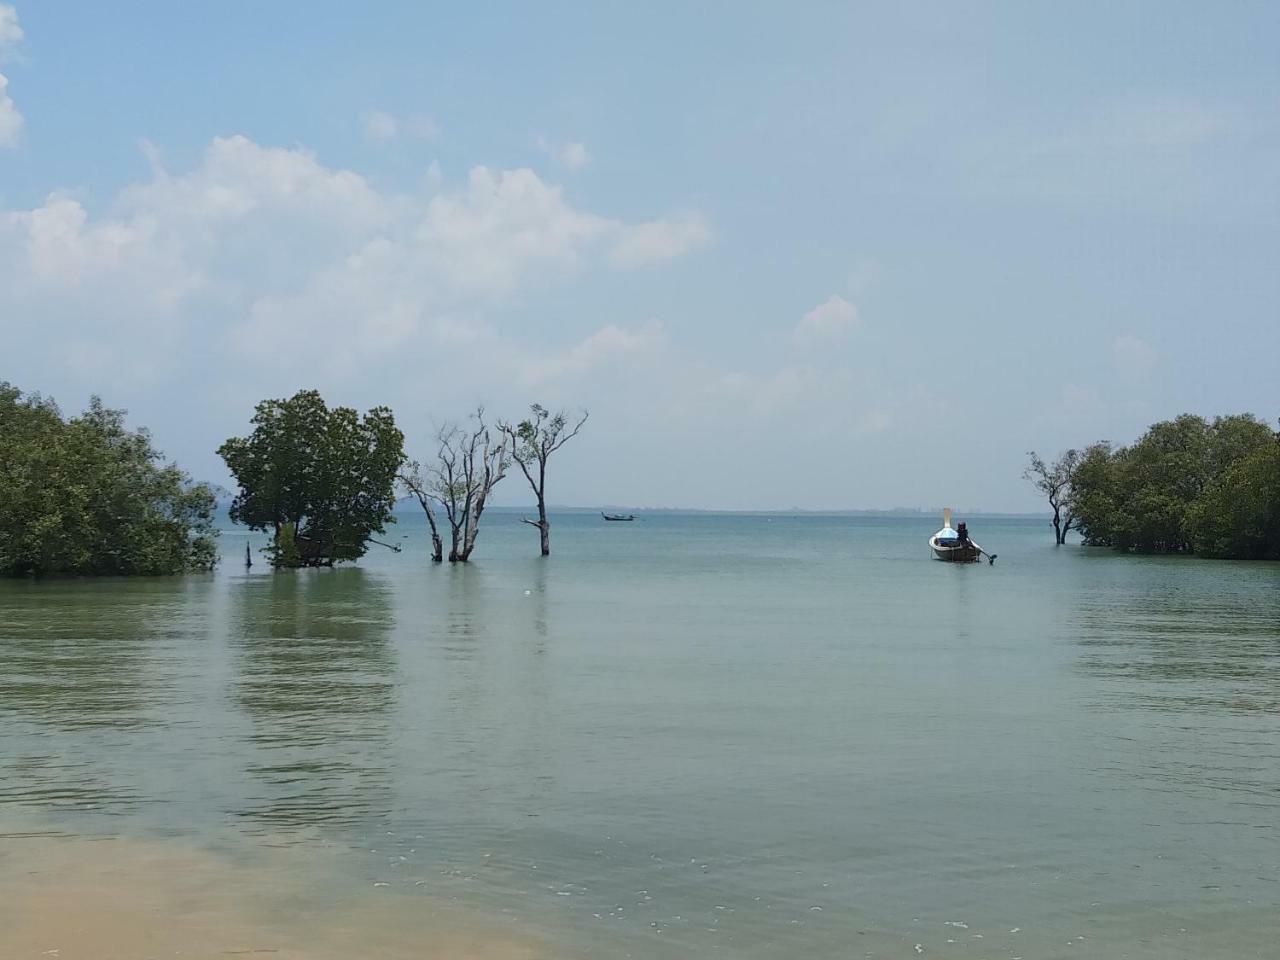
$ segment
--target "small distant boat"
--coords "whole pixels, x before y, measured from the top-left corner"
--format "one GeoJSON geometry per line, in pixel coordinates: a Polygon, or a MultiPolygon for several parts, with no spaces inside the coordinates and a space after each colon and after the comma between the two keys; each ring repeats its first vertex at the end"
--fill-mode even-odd
{"type": "MultiPolygon", "coordinates": [[[[944,508],[943,518],[944,522],[943,528],[929,538],[929,544],[936,558],[940,560],[952,562],[976,562],[984,553],[983,549],[971,540],[962,542],[957,531],[951,527],[951,508],[944,508]]],[[[989,556],[990,562],[994,562],[995,556],[989,556]]]]}
{"type": "Polygon", "coordinates": [[[633,515],[624,515],[602,513],[602,518],[607,521],[618,522],[631,522],[637,518],[633,515]]]}

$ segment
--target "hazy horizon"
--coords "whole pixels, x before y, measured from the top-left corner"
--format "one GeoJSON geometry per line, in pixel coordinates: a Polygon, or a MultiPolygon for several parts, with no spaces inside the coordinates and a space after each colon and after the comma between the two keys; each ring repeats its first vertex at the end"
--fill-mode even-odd
{"type": "MultiPolygon", "coordinates": [[[[603,510],[629,510],[655,514],[726,515],[785,515],[881,518],[941,517],[943,509],[952,509],[958,519],[964,515],[1006,519],[1049,520],[1053,514],[1049,510],[1016,512],[957,506],[870,508],[831,508],[767,507],[737,510],[675,505],[605,503],[588,504],[547,503],[547,511],[553,516],[559,513],[592,513],[603,510]]],[[[530,515],[537,509],[534,501],[523,502],[512,496],[511,501],[487,507],[485,513],[520,514],[530,515]]],[[[396,502],[392,512],[399,514],[417,514],[421,512],[420,504],[411,496],[401,496],[396,502]]],[[[226,508],[234,492],[226,490],[219,494],[219,506],[226,508]]]]}
{"type": "MultiPolygon", "coordinates": [[[[215,448],[247,430],[255,403],[314,386],[331,405],[392,406],[412,457],[426,458],[434,426],[484,404],[494,417],[518,418],[530,402],[592,412],[587,428],[554,461],[548,495],[555,503],[674,504],[678,509],[856,511],[916,503],[1027,514],[1041,505],[1021,476],[1027,451],[1134,440],[1150,423],[1186,412],[1277,417],[1280,161],[1278,6],[1259,3],[1222,7],[891,4],[602,8],[558,4],[457,10],[394,2],[358,12],[334,2],[207,6],[0,2],[0,377],[79,411],[92,393],[152,430],[158,446],[197,478],[231,486],[215,448]]],[[[496,490],[497,504],[525,503],[524,479],[515,473],[496,490]]]]}

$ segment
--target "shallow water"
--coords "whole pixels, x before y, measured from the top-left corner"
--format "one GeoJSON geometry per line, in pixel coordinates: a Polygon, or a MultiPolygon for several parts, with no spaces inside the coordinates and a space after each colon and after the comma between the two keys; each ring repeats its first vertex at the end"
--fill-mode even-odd
{"type": "MultiPolygon", "coordinates": [[[[242,946],[301,957],[390,956],[435,942],[440,956],[750,957],[1273,957],[1280,938],[1280,565],[1140,558],[1054,545],[1043,523],[982,520],[973,535],[1001,557],[994,567],[931,562],[924,542],[937,520],[651,515],[633,524],[605,524],[592,514],[556,517],[550,561],[536,557],[536,533],[509,514],[491,513],[471,567],[430,566],[414,514],[397,528],[404,553],[374,552],[355,568],[282,574],[243,569],[243,533],[224,534],[225,563],[215,575],[159,580],[0,583],[0,890],[61,891],[93,915],[92,890],[153,904],[175,949],[202,939],[168,899],[185,860],[203,864],[209,910],[242,946]],[[73,866],[90,863],[110,843],[115,882],[85,884],[73,866]],[[275,897],[290,906],[256,916],[275,897]]],[[[35,937],[0,923],[0,956],[40,955],[35,937]]]]}

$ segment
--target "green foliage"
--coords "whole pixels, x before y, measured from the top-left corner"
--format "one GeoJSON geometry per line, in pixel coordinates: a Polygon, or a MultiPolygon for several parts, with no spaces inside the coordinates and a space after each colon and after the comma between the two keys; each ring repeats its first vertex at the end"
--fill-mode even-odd
{"type": "Polygon", "coordinates": [[[1275,520],[1280,506],[1280,480],[1276,480],[1277,435],[1252,415],[1221,417],[1210,422],[1199,416],[1186,415],[1156,424],[1134,445],[1115,449],[1104,443],[1087,448],[1071,479],[1077,523],[1086,543],[1143,553],[1201,552],[1222,557],[1275,556],[1278,530],[1275,520]]]}
{"type": "Polygon", "coordinates": [[[240,489],[231,507],[231,518],[254,529],[273,532],[272,562],[278,566],[316,566],[357,559],[365,553],[370,539],[393,521],[394,483],[403,458],[403,437],[389,409],[377,406],[362,417],[346,406],[329,409],[317,391],[302,391],[287,400],[266,400],[257,405],[250,437],[228,439],[218,450],[236,479],[240,489]]]}
{"type": "Polygon", "coordinates": [[[0,574],[155,575],[210,569],[216,563],[216,531],[213,525],[214,495],[207,485],[195,484],[174,465],[164,465],[146,430],[129,431],[122,411],[106,409],[96,397],[83,415],[66,420],[53,401],[0,384],[0,574]]]}
{"type": "Polygon", "coordinates": [[[546,474],[549,457],[578,434],[590,416],[585,410],[573,426],[563,411],[553,414],[546,408],[536,403],[530,406],[531,416],[514,425],[506,422],[500,423],[500,427],[510,440],[512,457],[523,473],[536,499],[539,517],[538,522],[524,521],[540,529],[542,556],[550,555],[550,526],[546,509],[546,474]]]}
{"type": "Polygon", "coordinates": [[[1197,550],[1207,556],[1280,560],[1280,442],[1273,442],[1243,457],[1212,482],[1192,509],[1190,522],[1197,533],[1197,550]]]}

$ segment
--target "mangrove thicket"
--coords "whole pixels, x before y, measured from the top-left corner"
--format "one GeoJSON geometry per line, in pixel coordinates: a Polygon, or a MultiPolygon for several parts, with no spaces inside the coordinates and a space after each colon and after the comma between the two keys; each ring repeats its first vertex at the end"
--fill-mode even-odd
{"type": "Polygon", "coordinates": [[[1079,452],[1071,451],[1050,465],[1033,454],[1027,474],[1060,517],[1062,509],[1085,543],[1135,553],[1192,553],[1215,558],[1280,559],[1280,434],[1255,416],[1247,414],[1213,418],[1188,414],[1152,425],[1140,439],[1124,447],[1100,441],[1079,452]]]}
{"type": "Polygon", "coordinates": [[[56,574],[87,575],[156,575],[208,570],[216,563],[215,494],[208,485],[196,483],[157,451],[147,430],[127,428],[124,411],[106,408],[96,396],[83,414],[67,418],[52,400],[0,382],[0,574],[14,576],[56,574]]]}

